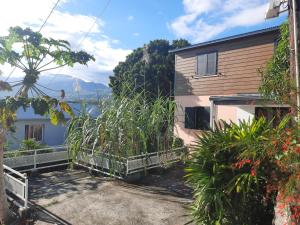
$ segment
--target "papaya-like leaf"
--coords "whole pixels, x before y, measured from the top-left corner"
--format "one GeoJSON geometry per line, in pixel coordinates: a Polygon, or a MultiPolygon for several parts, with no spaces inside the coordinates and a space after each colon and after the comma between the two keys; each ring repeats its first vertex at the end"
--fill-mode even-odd
{"type": "Polygon", "coordinates": [[[50,112],[50,120],[53,125],[58,125],[60,123],[65,124],[66,122],[65,117],[62,111],[60,111],[56,109],[51,109],[50,112]]]}
{"type": "Polygon", "coordinates": [[[47,101],[45,99],[41,98],[34,98],[33,100],[32,98],[31,104],[34,110],[34,112],[35,114],[44,115],[48,113],[49,111],[49,105],[47,101]]]}
{"type": "Polygon", "coordinates": [[[74,117],[74,115],[73,111],[71,107],[68,103],[64,102],[59,102],[60,109],[68,114],[72,117],[74,117]]]}
{"type": "Polygon", "coordinates": [[[12,91],[12,87],[11,86],[8,82],[2,81],[0,79],[0,91],[12,91]]]}
{"type": "Polygon", "coordinates": [[[58,116],[59,112],[57,109],[53,109],[51,110],[50,111],[50,120],[53,125],[57,125],[59,121],[59,114],[58,116]]]}

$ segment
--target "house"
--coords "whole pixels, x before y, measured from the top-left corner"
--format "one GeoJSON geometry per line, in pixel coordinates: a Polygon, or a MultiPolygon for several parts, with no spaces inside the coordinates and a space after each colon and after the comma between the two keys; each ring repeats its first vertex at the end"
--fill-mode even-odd
{"type": "Polygon", "coordinates": [[[175,54],[175,82],[174,90],[175,100],[178,106],[176,113],[176,118],[174,130],[175,134],[183,139],[186,145],[192,144],[196,137],[201,131],[213,128],[218,120],[231,121],[238,123],[241,120],[248,120],[260,116],[264,116],[268,119],[275,117],[274,123],[281,117],[289,111],[289,105],[276,105],[270,102],[265,101],[259,94],[259,89],[261,77],[257,69],[266,67],[266,62],[272,57],[279,35],[279,26],[265,29],[224,38],[193,45],[171,51],[175,54]]]}
{"type": "MultiPolygon", "coordinates": [[[[50,120],[49,115],[43,116],[34,114],[33,108],[29,107],[25,112],[22,108],[18,109],[16,117],[17,119],[15,123],[15,132],[10,134],[7,139],[8,139],[8,149],[12,150],[19,149],[21,142],[25,139],[34,139],[44,145],[50,146],[54,146],[63,145],[65,142],[66,132],[67,126],[60,124],[56,126],[52,124],[50,120]]],[[[93,103],[88,103],[85,110],[93,116],[99,115],[99,111],[97,105],[93,103]]],[[[76,116],[81,110],[81,103],[69,103],[73,110],[76,116]]],[[[69,118],[66,114],[67,121],[69,118]]]]}

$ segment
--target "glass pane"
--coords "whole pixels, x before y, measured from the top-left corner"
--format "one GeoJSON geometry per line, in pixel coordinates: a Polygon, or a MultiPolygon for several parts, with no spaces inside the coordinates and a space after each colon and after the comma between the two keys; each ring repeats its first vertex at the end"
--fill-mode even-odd
{"type": "Polygon", "coordinates": [[[215,52],[207,54],[207,74],[212,75],[218,74],[217,73],[217,52],[215,52]]]}
{"type": "Polygon", "coordinates": [[[206,75],[207,65],[207,54],[205,54],[197,56],[197,74],[200,75],[206,75]]]}
{"type": "Polygon", "coordinates": [[[195,127],[195,108],[191,107],[186,107],[185,110],[185,128],[192,129],[196,128],[195,127]]]}
{"type": "Polygon", "coordinates": [[[210,127],[210,107],[197,107],[197,111],[196,120],[197,121],[196,125],[197,129],[204,130],[208,130],[210,127]]]}
{"type": "Polygon", "coordinates": [[[29,135],[29,125],[25,125],[25,138],[26,140],[30,138],[29,135]]]}

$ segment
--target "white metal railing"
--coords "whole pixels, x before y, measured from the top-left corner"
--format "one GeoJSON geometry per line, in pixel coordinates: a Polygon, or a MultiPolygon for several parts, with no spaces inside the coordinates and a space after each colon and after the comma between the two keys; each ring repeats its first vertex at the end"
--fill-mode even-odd
{"type": "Polygon", "coordinates": [[[24,170],[35,169],[41,169],[56,166],[69,165],[69,156],[68,151],[66,146],[54,146],[56,147],[51,147],[39,149],[32,150],[14,151],[9,151],[4,153],[4,164],[12,168],[27,168],[24,170]]]}
{"type": "Polygon", "coordinates": [[[26,174],[23,174],[5,165],[4,166],[4,175],[5,187],[7,191],[15,197],[22,201],[23,205],[22,206],[21,204],[22,208],[27,209],[28,207],[28,179],[26,174]]]}
{"type": "MultiPolygon", "coordinates": [[[[128,157],[119,157],[111,154],[95,152],[89,149],[86,149],[78,154],[75,163],[103,173],[117,177],[122,177],[154,168],[163,166],[163,164],[170,163],[180,160],[184,152],[185,147],[181,147],[175,149],[142,154],[128,157]]],[[[65,165],[69,164],[70,158],[67,146],[59,146],[53,147],[33,150],[17,151],[4,152],[4,164],[12,168],[25,170],[30,170],[47,168],[65,165]]]]}
{"type": "Polygon", "coordinates": [[[103,154],[94,154],[92,150],[87,150],[83,153],[78,154],[77,157],[76,164],[80,165],[99,172],[117,177],[122,177],[154,168],[160,167],[164,164],[170,163],[174,162],[179,161],[184,153],[184,147],[180,147],[172,150],[157,152],[149,153],[128,157],[117,157],[112,155],[101,153],[103,154]]]}

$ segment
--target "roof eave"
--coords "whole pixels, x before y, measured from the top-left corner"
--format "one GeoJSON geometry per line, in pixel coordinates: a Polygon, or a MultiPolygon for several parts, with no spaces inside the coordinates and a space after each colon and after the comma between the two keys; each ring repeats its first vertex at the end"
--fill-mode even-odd
{"type": "Polygon", "coordinates": [[[278,26],[274,26],[276,27],[272,27],[254,31],[236,35],[231,36],[214,40],[196,44],[181,48],[177,49],[175,49],[168,51],[171,53],[175,53],[190,50],[196,48],[210,45],[217,44],[225,42],[239,39],[253,36],[272,32],[279,31],[280,27],[278,26]]]}

